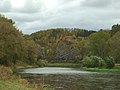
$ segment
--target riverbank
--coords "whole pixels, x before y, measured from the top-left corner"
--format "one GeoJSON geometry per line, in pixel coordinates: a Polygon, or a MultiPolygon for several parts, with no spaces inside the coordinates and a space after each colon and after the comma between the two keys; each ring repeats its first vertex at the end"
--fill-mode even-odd
{"type": "Polygon", "coordinates": [[[10,67],[0,66],[0,90],[53,90],[51,88],[45,87],[43,86],[46,86],[42,84],[38,86],[36,85],[38,84],[30,84],[27,80],[22,78],[19,76],[14,75],[13,72],[13,71],[10,67]]]}
{"type": "MultiPolygon", "coordinates": [[[[78,68],[83,71],[87,71],[96,72],[109,72],[116,73],[120,73],[120,64],[115,64],[115,67],[111,69],[103,68],[92,68],[82,67],[82,65],[73,63],[49,63],[45,66],[43,67],[58,67],[71,68],[78,68]]],[[[40,68],[37,66],[31,66],[27,65],[29,66],[17,66],[17,69],[21,69],[24,68],[22,69],[27,68],[40,68]]]]}
{"type": "Polygon", "coordinates": [[[49,63],[45,66],[48,67],[60,67],[73,68],[80,68],[82,66],[80,64],[70,63],[49,63]]]}
{"type": "Polygon", "coordinates": [[[79,64],[67,63],[50,63],[46,66],[49,67],[61,67],[74,68],[79,68],[81,70],[85,71],[98,72],[109,72],[116,73],[120,73],[120,64],[116,64],[114,68],[110,69],[102,68],[91,68],[83,67],[79,64]]]}
{"type": "Polygon", "coordinates": [[[30,87],[27,87],[22,85],[22,84],[10,82],[8,81],[4,81],[0,80],[0,90],[34,90],[30,87]]]}
{"type": "Polygon", "coordinates": [[[98,72],[107,72],[116,73],[120,73],[120,69],[115,68],[111,69],[101,68],[92,68],[82,67],[79,69],[85,71],[98,72]]]}
{"type": "Polygon", "coordinates": [[[0,90],[35,90],[37,89],[33,89],[33,87],[26,81],[28,80],[23,79],[18,76],[13,75],[13,72],[11,68],[10,67],[0,66],[0,90]]]}

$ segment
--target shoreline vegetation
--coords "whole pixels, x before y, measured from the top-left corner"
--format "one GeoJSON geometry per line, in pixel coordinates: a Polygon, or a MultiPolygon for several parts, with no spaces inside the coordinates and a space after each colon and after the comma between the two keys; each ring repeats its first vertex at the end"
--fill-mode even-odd
{"type": "Polygon", "coordinates": [[[12,69],[10,67],[0,66],[0,89],[3,90],[35,90],[37,89],[33,89],[33,88],[29,83],[27,80],[20,78],[20,76],[15,76],[13,73],[12,69]]]}
{"type": "Polygon", "coordinates": [[[99,67],[91,68],[83,67],[79,64],[71,63],[48,63],[47,65],[43,66],[40,67],[35,65],[36,66],[29,66],[31,65],[25,66],[19,66],[15,67],[18,69],[22,69],[33,68],[37,68],[50,67],[58,67],[71,68],[76,68],[80,70],[85,71],[98,72],[105,72],[116,73],[120,73],[120,64],[115,64],[115,67],[111,69],[103,68],[97,68],[99,67]]]}
{"type": "MultiPolygon", "coordinates": [[[[3,66],[0,65],[0,90],[54,90],[52,88],[45,86],[47,85],[41,84],[39,86],[36,84],[30,84],[26,79],[20,78],[22,77],[14,74],[14,69],[13,71],[11,67],[7,67],[3,66]]],[[[32,65],[31,67],[33,67],[32,65]]]]}

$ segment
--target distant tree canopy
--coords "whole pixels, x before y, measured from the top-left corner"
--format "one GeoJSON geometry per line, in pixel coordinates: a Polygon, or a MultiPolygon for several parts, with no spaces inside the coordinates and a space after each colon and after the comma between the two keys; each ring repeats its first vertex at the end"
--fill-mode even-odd
{"type": "MultiPolygon", "coordinates": [[[[35,42],[35,43],[39,44],[41,53],[40,52],[39,57],[40,59],[55,60],[61,61],[62,60],[72,60],[74,62],[78,61],[77,59],[81,60],[88,55],[90,55],[90,54],[98,56],[104,59],[107,57],[112,55],[114,58],[118,58],[119,55],[113,55],[113,51],[115,54],[115,50],[112,50],[113,44],[112,45],[112,39],[114,39],[118,31],[120,30],[120,26],[117,24],[112,26],[112,30],[102,30],[95,32],[97,31],[90,31],[82,29],[74,28],[62,28],[50,29],[42,31],[39,31],[32,34],[30,36],[35,42]]],[[[117,48],[116,46],[116,50],[119,50],[118,46],[117,48]]],[[[117,37],[119,38],[118,34],[117,37]]],[[[115,61],[118,62],[118,60],[115,61]]],[[[118,43],[117,41],[115,42],[118,43]]],[[[116,45],[118,44],[114,44],[116,45]]]]}
{"type": "MultiPolygon", "coordinates": [[[[95,31],[90,31],[82,29],[75,28],[69,29],[71,28],[58,28],[54,29],[50,29],[42,31],[39,31],[30,35],[30,37],[36,42],[34,43],[40,44],[38,45],[42,48],[40,49],[42,53],[41,53],[40,57],[41,59],[56,60],[73,60],[73,62],[76,58],[76,57],[79,53],[79,51],[80,47],[77,47],[79,43],[79,41],[83,40],[84,39],[86,40],[87,37],[93,33],[95,33],[95,31]]],[[[82,53],[82,50],[81,51],[82,53]]]]}
{"type": "Polygon", "coordinates": [[[118,24],[116,25],[114,25],[112,26],[111,35],[112,36],[119,31],[120,31],[120,25],[118,24]]]}

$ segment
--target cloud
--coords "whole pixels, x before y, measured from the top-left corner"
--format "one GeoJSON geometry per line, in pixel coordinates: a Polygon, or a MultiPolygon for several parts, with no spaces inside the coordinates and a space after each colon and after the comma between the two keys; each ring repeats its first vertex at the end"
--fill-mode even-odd
{"type": "Polygon", "coordinates": [[[34,14],[33,12],[33,14],[19,13],[7,13],[5,14],[14,20],[14,21],[23,22],[33,22],[41,18],[40,17],[39,15],[41,15],[36,13],[34,14]]]}
{"type": "Polygon", "coordinates": [[[101,8],[109,6],[112,2],[112,0],[89,0],[91,1],[85,0],[82,4],[84,5],[82,6],[90,7],[101,8]]]}
{"type": "Polygon", "coordinates": [[[42,1],[40,0],[26,0],[24,5],[22,6],[24,7],[15,8],[14,7],[12,11],[14,12],[23,13],[36,13],[41,11],[43,4],[42,6],[42,1]]]}
{"type": "Polygon", "coordinates": [[[13,2],[9,2],[12,0],[1,0],[0,3],[0,10],[2,10],[3,14],[4,14],[8,17],[13,19],[16,23],[16,26],[25,33],[29,33],[29,34],[38,30],[44,30],[42,29],[65,27],[72,28],[76,27],[77,28],[81,28],[91,30],[91,29],[96,30],[98,30],[102,28],[105,29],[110,29],[113,24],[119,23],[120,17],[120,10],[119,12],[120,4],[120,0],[79,0],[23,0],[25,1],[22,6],[18,7],[13,6],[13,2]],[[4,10],[5,8],[9,8],[5,10],[4,10]],[[4,2],[4,6],[3,4],[4,2]]]}
{"type": "Polygon", "coordinates": [[[120,6],[120,0],[91,0],[87,1],[89,0],[85,0],[82,2],[82,6],[94,8],[112,8],[120,6]]]}
{"type": "Polygon", "coordinates": [[[0,12],[9,12],[11,9],[12,8],[11,3],[9,0],[0,0],[0,12]]]}

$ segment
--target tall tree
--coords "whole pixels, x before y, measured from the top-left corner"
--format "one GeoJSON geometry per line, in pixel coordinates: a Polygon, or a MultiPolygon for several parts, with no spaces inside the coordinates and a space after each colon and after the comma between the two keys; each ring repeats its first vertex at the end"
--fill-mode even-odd
{"type": "Polygon", "coordinates": [[[21,46],[22,44],[23,38],[22,33],[19,32],[19,29],[18,31],[14,25],[14,22],[10,19],[5,18],[4,16],[0,15],[0,64],[8,65],[12,64],[10,63],[16,64],[16,61],[19,60],[21,55],[20,55],[22,51],[21,52],[22,48],[21,46]]]}
{"type": "Polygon", "coordinates": [[[117,63],[120,63],[120,31],[119,31],[116,33],[115,34],[109,41],[109,43],[111,50],[111,54],[114,58],[117,63]]]}
{"type": "Polygon", "coordinates": [[[93,54],[101,57],[104,59],[107,55],[108,56],[109,51],[108,40],[110,39],[110,35],[109,31],[101,30],[103,31],[98,31],[98,32],[91,35],[90,34],[89,40],[90,38],[91,51],[93,54]]]}

